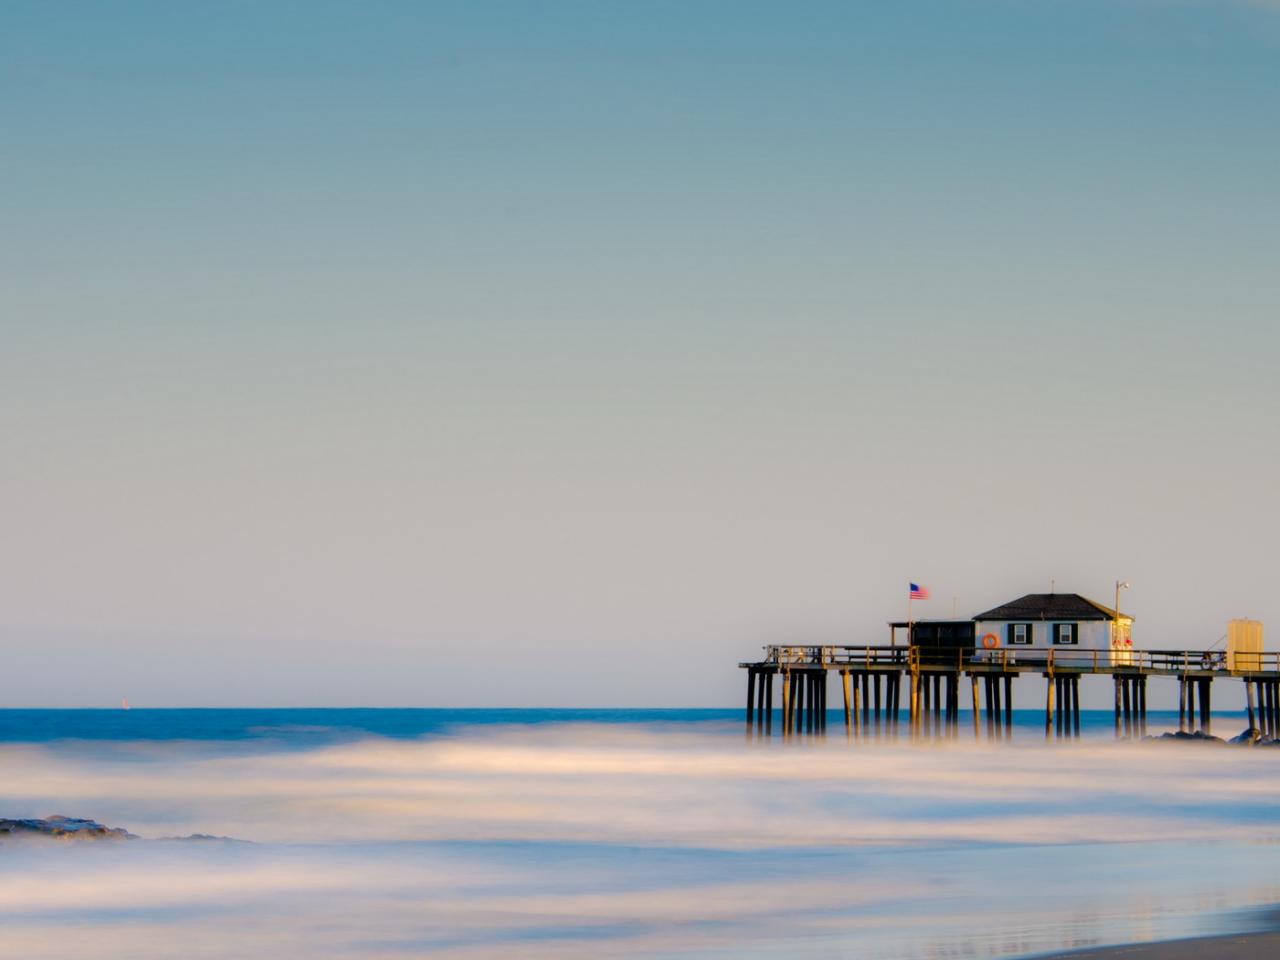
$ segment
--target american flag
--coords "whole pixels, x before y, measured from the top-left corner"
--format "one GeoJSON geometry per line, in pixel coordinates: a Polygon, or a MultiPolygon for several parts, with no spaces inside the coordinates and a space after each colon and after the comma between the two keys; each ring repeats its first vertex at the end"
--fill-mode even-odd
{"type": "Polygon", "coordinates": [[[911,599],[920,599],[922,600],[929,599],[930,595],[928,588],[914,583],[909,584],[910,591],[909,595],[911,599]]]}

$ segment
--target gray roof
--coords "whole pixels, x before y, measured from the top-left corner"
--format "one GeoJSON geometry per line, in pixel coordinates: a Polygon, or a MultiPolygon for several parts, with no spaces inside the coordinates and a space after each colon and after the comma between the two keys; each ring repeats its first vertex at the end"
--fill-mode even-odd
{"type": "MultiPolygon", "coordinates": [[[[1051,594],[1029,594],[975,616],[974,621],[1112,621],[1116,618],[1115,610],[1076,594],[1051,594]]],[[[1123,615],[1127,619],[1132,619],[1127,615],[1123,615]]]]}

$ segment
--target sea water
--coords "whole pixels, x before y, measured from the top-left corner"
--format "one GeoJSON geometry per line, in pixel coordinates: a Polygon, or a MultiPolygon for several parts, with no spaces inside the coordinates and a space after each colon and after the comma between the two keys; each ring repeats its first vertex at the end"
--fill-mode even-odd
{"type": "MultiPolygon", "coordinates": [[[[977,741],[963,714],[959,737],[939,742],[847,740],[835,712],[826,739],[749,739],[739,711],[471,710],[137,710],[0,710],[0,817],[80,816],[127,828],[142,839],[124,842],[50,842],[0,845],[0,955],[28,958],[272,957],[1014,957],[1063,948],[1239,930],[1264,922],[1262,908],[1280,900],[1280,751],[1195,743],[1115,742],[1110,712],[1085,713],[1081,740],[1045,743],[1041,713],[1018,713],[1012,741],[977,741]]],[[[1215,716],[1220,732],[1235,733],[1243,718],[1215,716]]],[[[1176,723],[1176,715],[1151,714],[1152,733],[1176,723]]]]}

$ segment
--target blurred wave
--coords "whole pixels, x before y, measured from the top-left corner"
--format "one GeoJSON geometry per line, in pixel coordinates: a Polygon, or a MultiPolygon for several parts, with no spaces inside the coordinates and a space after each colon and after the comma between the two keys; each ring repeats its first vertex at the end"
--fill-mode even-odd
{"type": "Polygon", "coordinates": [[[1279,818],[1280,758],[1272,752],[1178,743],[963,744],[755,744],[693,728],[574,723],[530,726],[485,724],[422,740],[380,738],[242,753],[204,750],[191,741],[10,743],[0,746],[0,816],[83,815],[151,837],[204,832],[254,841],[251,845],[128,842],[107,847],[0,848],[0,947],[5,955],[58,958],[171,956],[179,943],[184,956],[382,957],[409,956],[819,956],[852,952],[861,957],[1012,956],[1067,946],[1216,930],[1225,911],[1280,900],[1279,818]]]}

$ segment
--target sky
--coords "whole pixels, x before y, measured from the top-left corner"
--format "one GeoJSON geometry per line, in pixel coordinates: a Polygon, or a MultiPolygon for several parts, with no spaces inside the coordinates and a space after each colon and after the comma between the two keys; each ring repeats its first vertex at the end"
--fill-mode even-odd
{"type": "Polygon", "coordinates": [[[1234,616],[1280,624],[1275,587],[1280,209],[1280,4],[1223,0],[900,0],[894,3],[612,2],[9,3],[0,8],[0,402],[0,702],[13,706],[173,705],[729,706],[743,699],[742,661],[770,642],[880,643],[905,611],[909,579],[933,589],[917,616],[967,615],[1051,586],[1109,603],[1121,577],[1137,644],[1163,649],[1214,644],[1234,616]]]}

